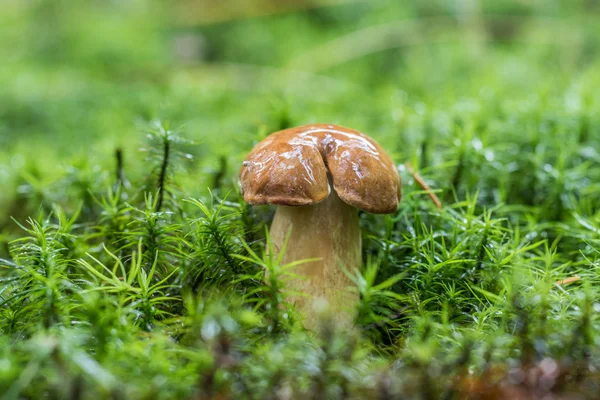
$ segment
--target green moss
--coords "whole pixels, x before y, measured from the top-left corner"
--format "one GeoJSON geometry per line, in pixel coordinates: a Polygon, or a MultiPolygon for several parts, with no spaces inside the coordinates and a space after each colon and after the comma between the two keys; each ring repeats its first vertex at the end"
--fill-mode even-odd
{"type": "Polygon", "coordinates": [[[462,2],[431,1],[409,4],[376,1],[326,7],[197,26],[183,25],[176,10],[151,1],[103,2],[47,1],[9,3],[0,15],[0,271],[0,398],[137,399],[304,398],[511,398],[578,393],[584,398],[595,398],[598,390],[600,275],[600,80],[598,7],[587,1],[558,1],[545,3],[481,2],[481,14],[469,12],[462,2]],[[361,213],[364,269],[355,279],[362,297],[354,330],[343,331],[329,323],[324,309],[319,331],[306,332],[285,293],[289,267],[264,254],[273,209],[246,205],[236,185],[240,163],[255,143],[277,129],[312,122],[330,122],[362,130],[381,142],[397,163],[403,180],[403,199],[396,213],[382,217],[361,213]],[[438,210],[403,164],[409,161],[443,202],[438,210]]]}

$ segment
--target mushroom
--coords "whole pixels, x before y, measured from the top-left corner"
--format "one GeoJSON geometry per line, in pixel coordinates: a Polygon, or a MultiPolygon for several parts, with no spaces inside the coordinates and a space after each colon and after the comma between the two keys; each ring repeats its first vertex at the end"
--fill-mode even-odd
{"type": "Polygon", "coordinates": [[[288,288],[309,296],[294,296],[290,299],[305,319],[307,329],[315,325],[313,302],[318,299],[325,300],[338,323],[349,323],[359,301],[358,290],[348,290],[353,284],[341,266],[353,273],[361,267],[361,234],[357,209],[376,214],[394,213],[400,199],[400,180],[395,164],[379,144],[365,134],[340,126],[324,124],[313,124],[283,130],[270,135],[255,146],[242,165],[240,173],[242,193],[245,201],[253,205],[272,204],[278,206],[270,230],[274,251],[279,252],[289,233],[289,240],[282,262],[287,263],[312,258],[320,259],[298,265],[293,272],[305,278],[290,280],[288,288]]]}

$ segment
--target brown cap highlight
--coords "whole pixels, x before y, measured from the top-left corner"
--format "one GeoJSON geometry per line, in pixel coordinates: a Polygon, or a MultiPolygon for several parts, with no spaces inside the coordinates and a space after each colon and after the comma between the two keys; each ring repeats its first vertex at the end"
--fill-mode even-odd
{"type": "Polygon", "coordinates": [[[400,180],[395,164],[379,144],[365,134],[340,126],[324,124],[313,124],[283,130],[272,134],[256,145],[243,163],[240,173],[242,189],[245,201],[251,204],[269,204],[293,206],[310,205],[324,200],[329,194],[328,171],[331,176],[334,189],[342,200],[348,204],[371,213],[391,213],[396,210],[400,197],[400,180]]]}

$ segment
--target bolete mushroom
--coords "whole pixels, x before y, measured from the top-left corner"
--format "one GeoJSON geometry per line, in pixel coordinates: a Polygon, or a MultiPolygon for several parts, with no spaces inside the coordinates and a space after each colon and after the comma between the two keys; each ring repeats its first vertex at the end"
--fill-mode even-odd
{"type": "Polygon", "coordinates": [[[400,197],[400,180],[395,164],[379,144],[365,134],[343,127],[324,124],[312,124],[288,129],[273,133],[256,145],[244,162],[240,172],[242,193],[246,202],[255,205],[271,204],[278,205],[270,231],[275,251],[279,252],[288,234],[289,240],[282,262],[286,263],[311,258],[321,259],[301,264],[293,272],[306,278],[291,281],[287,287],[309,296],[294,296],[291,300],[304,317],[307,329],[315,325],[315,316],[311,310],[314,300],[321,298],[328,302],[337,322],[348,323],[352,314],[343,310],[354,311],[359,300],[358,290],[348,291],[353,284],[341,266],[353,273],[361,267],[361,235],[357,209],[376,214],[392,213],[396,210],[400,197]]]}

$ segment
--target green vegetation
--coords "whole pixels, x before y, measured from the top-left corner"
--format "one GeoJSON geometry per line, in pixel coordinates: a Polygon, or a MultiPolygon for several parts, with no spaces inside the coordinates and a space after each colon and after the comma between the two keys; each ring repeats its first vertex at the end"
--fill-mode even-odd
{"type": "Polygon", "coordinates": [[[69,399],[335,399],[352,398],[479,399],[556,398],[576,393],[583,398],[596,398],[600,385],[600,111],[600,6],[594,1],[355,1],[321,8],[316,0],[301,9],[247,18],[196,22],[185,11],[195,0],[164,3],[149,1],[7,0],[0,14],[0,371],[0,399],[36,398],[69,399]],[[364,131],[381,143],[398,163],[403,182],[403,198],[397,213],[386,216],[362,215],[364,269],[357,281],[362,298],[354,331],[342,330],[328,322],[325,309],[320,330],[307,333],[285,297],[286,266],[263,255],[273,209],[249,206],[241,200],[236,180],[240,164],[254,144],[273,130],[312,122],[333,123],[364,131]],[[409,160],[444,203],[438,210],[403,164],[409,160]]]}

